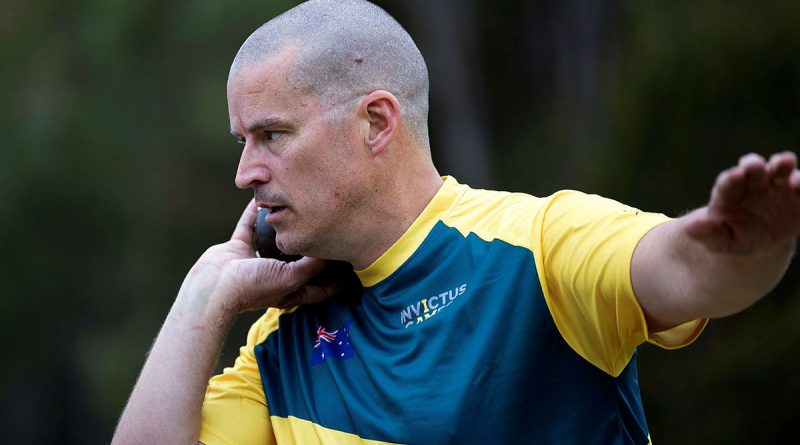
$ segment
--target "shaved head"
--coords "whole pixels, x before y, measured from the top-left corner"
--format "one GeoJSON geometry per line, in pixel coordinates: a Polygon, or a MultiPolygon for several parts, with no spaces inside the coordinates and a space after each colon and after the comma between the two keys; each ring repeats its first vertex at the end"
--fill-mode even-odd
{"type": "Polygon", "coordinates": [[[245,42],[237,54],[231,67],[230,78],[263,62],[289,46],[296,48],[296,59],[287,80],[298,90],[316,95],[329,106],[343,104],[376,90],[387,90],[400,101],[402,118],[412,136],[425,147],[429,147],[427,127],[429,85],[427,67],[421,54],[410,36],[395,19],[378,6],[362,0],[312,0],[301,4],[269,21],[254,32],[245,42]]]}

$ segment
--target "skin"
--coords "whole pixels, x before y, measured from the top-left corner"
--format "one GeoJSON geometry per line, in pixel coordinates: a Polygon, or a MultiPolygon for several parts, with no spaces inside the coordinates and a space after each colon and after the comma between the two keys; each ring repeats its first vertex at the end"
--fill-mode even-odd
{"type": "Polygon", "coordinates": [[[288,206],[269,220],[277,232],[277,245],[286,253],[347,261],[357,268],[365,268],[390,246],[421,211],[441,184],[441,180],[424,148],[414,146],[400,119],[400,105],[395,97],[386,91],[377,91],[356,100],[354,105],[324,103],[312,94],[299,92],[287,82],[295,50],[289,46],[271,59],[249,70],[244,70],[230,77],[228,90],[231,131],[244,145],[235,183],[240,188],[252,188],[259,206],[278,204],[288,206]],[[271,63],[273,59],[290,62],[271,63]]]}
{"type": "MultiPolygon", "coordinates": [[[[239,312],[266,307],[284,307],[321,301],[333,295],[337,289],[307,284],[325,266],[322,258],[348,261],[360,270],[367,267],[392,245],[422,211],[441,185],[441,178],[431,162],[428,147],[418,146],[403,124],[401,106],[391,92],[375,91],[349,102],[343,112],[331,112],[338,104],[326,104],[312,94],[299,91],[286,80],[295,53],[290,46],[262,63],[232,75],[227,86],[231,131],[245,144],[236,177],[237,187],[254,189],[256,199],[248,204],[230,240],[207,250],[189,272],[150,353],[117,428],[112,444],[145,443],[197,443],[203,397],[227,331],[239,312]],[[288,208],[273,217],[279,247],[308,257],[292,263],[256,258],[250,242],[258,205],[284,205],[288,208]]],[[[718,317],[741,311],[765,295],[785,272],[800,230],[800,173],[794,153],[779,153],[767,161],[755,155],[744,156],[737,165],[721,173],[712,190],[709,204],[679,219],[658,226],[643,237],[635,251],[632,263],[632,283],[652,331],[663,330],[700,317],[718,317]]]]}
{"type": "Polygon", "coordinates": [[[331,107],[313,95],[299,92],[286,79],[294,57],[290,46],[263,63],[229,78],[228,93],[231,130],[245,144],[235,180],[238,187],[254,189],[255,197],[245,209],[230,240],[207,250],[190,270],[154,344],[117,427],[112,443],[197,443],[203,396],[228,330],[239,312],[267,307],[287,307],[321,301],[335,294],[336,286],[312,286],[307,283],[325,267],[322,258],[348,261],[356,268],[367,268],[401,236],[431,200],[443,181],[430,160],[428,147],[419,146],[401,121],[401,106],[391,93],[377,90],[357,99],[344,113],[331,113],[331,107]],[[287,205],[273,221],[279,246],[288,253],[301,253],[307,257],[292,263],[256,258],[250,241],[259,205],[287,205]]]}
{"type": "Polygon", "coordinates": [[[776,286],[788,267],[795,248],[796,238],[800,232],[800,172],[797,168],[797,156],[791,152],[776,153],[767,160],[756,154],[742,156],[737,165],[720,173],[713,187],[708,205],[692,212],[684,217],[656,227],[641,240],[634,253],[632,264],[632,279],[634,290],[644,310],[651,331],[664,330],[690,320],[706,317],[722,317],[736,313],[752,305],[776,286]]]}

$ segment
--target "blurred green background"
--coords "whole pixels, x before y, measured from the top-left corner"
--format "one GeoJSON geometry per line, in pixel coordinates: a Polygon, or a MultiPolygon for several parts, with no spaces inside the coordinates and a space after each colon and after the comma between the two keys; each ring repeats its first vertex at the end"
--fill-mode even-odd
{"type": "MultiPolygon", "coordinates": [[[[150,346],[187,270],[207,247],[226,239],[251,192],[237,190],[232,183],[240,148],[228,134],[225,86],[228,66],[240,44],[258,25],[296,2],[107,0],[27,1],[0,1],[0,275],[0,332],[5,351],[0,376],[0,442],[12,444],[106,444],[150,346]]],[[[440,170],[471,184],[546,195],[559,188],[575,188],[612,197],[641,208],[677,215],[704,203],[716,173],[750,150],[764,154],[800,146],[800,1],[580,1],[394,0],[377,2],[398,18],[416,39],[431,68],[431,141],[440,170]]],[[[800,406],[800,268],[795,260],[782,284],[748,312],[711,323],[702,338],[688,349],[668,353],[645,345],[640,356],[640,379],[652,436],[656,444],[744,444],[790,442],[800,406]]],[[[257,314],[245,314],[231,334],[220,366],[230,364],[249,324],[257,314]]]]}

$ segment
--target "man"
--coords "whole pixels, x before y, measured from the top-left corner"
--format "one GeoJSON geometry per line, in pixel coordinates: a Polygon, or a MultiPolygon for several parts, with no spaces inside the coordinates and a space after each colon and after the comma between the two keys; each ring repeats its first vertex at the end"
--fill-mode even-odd
{"type": "Polygon", "coordinates": [[[189,272],[149,356],[119,424],[113,443],[534,443],[649,443],[649,437],[638,389],[635,350],[645,340],[669,348],[687,345],[700,333],[708,318],[725,316],[747,308],[777,284],[789,263],[800,228],[800,173],[794,153],[780,153],[767,160],[750,154],[719,175],[708,205],[677,220],[638,211],[610,200],[574,192],[559,192],[547,198],[472,189],[438,173],[431,161],[427,132],[427,69],[409,34],[380,8],[360,0],[307,2],[270,21],[248,38],[234,59],[227,85],[231,131],[244,145],[235,184],[254,190],[255,199],[247,206],[229,242],[209,248],[189,272]],[[270,307],[253,327],[234,367],[208,381],[227,331],[239,312],[270,307]],[[254,257],[251,239],[258,207],[266,207],[282,251],[306,256],[293,264],[254,257]],[[363,286],[362,293],[337,295],[338,287],[313,281],[325,264],[324,259],[350,262],[363,286]]]}

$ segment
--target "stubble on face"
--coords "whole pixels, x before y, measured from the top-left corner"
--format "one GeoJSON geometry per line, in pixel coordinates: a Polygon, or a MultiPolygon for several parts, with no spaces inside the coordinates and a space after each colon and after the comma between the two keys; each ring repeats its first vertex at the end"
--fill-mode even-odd
{"type": "MultiPolygon", "coordinates": [[[[291,203],[297,203],[291,209],[296,219],[281,233],[279,247],[288,252],[330,259],[347,259],[349,248],[357,238],[358,227],[368,214],[365,210],[370,194],[369,188],[363,185],[369,174],[362,169],[363,164],[353,150],[353,137],[350,119],[345,116],[328,117],[319,122],[320,126],[311,130],[302,156],[298,156],[296,174],[297,183],[293,193],[289,198],[291,203]]],[[[283,198],[278,193],[274,198],[283,198]]]]}
{"type": "MultiPolygon", "coordinates": [[[[291,47],[257,67],[231,75],[228,87],[230,116],[233,130],[242,132],[253,122],[268,116],[282,117],[293,124],[282,136],[280,149],[273,153],[266,144],[252,153],[253,161],[268,171],[268,175],[251,183],[257,201],[286,207],[275,221],[278,247],[286,253],[334,259],[345,259],[357,237],[359,219],[363,220],[363,206],[372,190],[365,182],[369,175],[364,169],[365,154],[359,146],[355,115],[348,112],[332,111],[331,104],[321,103],[320,98],[303,92],[289,79],[294,60],[291,47]]],[[[257,133],[245,136],[257,138],[257,133]]]]}

